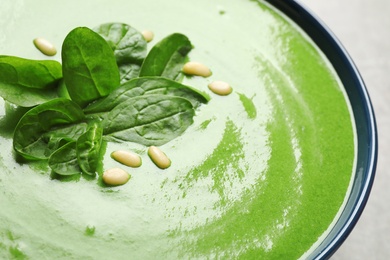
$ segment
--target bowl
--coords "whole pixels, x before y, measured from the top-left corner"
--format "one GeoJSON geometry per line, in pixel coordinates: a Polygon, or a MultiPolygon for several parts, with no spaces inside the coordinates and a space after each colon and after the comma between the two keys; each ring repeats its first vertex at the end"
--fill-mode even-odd
{"type": "Polygon", "coordinates": [[[310,10],[298,1],[278,1],[268,0],[268,2],[283,12],[301,27],[313,40],[317,45],[325,54],[331,62],[344,85],[351,103],[356,123],[357,139],[358,150],[356,174],[351,192],[344,210],[330,233],[323,241],[308,257],[310,259],[327,259],[341,246],[353,229],[362,213],[367,202],[374,181],[378,152],[377,130],[374,112],[367,89],[359,72],[348,53],[337,38],[327,26],[310,10]]]}
{"type": "Polygon", "coordinates": [[[184,77],[183,82],[210,97],[208,102],[195,111],[194,121],[184,133],[159,146],[170,157],[172,164],[166,169],[157,168],[147,155],[147,146],[136,142],[106,142],[106,154],[95,178],[80,174],[65,178],[53,173],[44,162],[25,162],[16,156],[12,148],[13,131],[19,119],[27,110],[7,104],[0,111],[0,155],[0,189],[7,195],[0,197],[0,203],[8,210],[0,212],[0,257],[47,256],[51,258],[69,256],[86,256],[122,258],[125,253],[137,258],[195,258],[272,256],[278,260],[284,252],[291,258],[321,259],[330,257],[348,236],[363,211],[374,179],[377,154],[377,136],[374,114],[365,85],[350,57],[334,35],[317,17],[297,1],[231,1],[224,3],[214,0],[185,1],[175,0],[156,2],[152,0],[134,1],[41,1],[42,5],[33,4],[20,0],[5,4],[0,12],[0,54],[36,59],[50,59],[61,61],[61,45],[68,32],[79,26],[93,27],[108,22],[125,22],[140,30],[152,29],[156,35],[150,47],[171,33],[178,32],[187,35],[194,47],[189,59],[207,64],[213,70],[210,77],[184,77]],[[128,149],[139,154],[143,162],[140,168],[125,168],[132,176],[126,185],[113,186],[105,185],[101,177],[105,169],[123,167],[109,156],[112,151],[128,149]],[[31,40],[41,36],[55,45],[60,53],[48,58],[34,47],[31,40]],[[227,81],[233,88],[233,93],[225,96],[217,95],[206,87],[211,80],[227,81]],[[325,138],[335,138],[333,142],[325,138]]]}

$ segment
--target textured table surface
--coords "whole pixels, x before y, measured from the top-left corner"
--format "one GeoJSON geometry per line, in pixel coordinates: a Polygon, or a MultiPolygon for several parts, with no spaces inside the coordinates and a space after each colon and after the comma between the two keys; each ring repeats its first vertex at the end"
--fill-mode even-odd
{"type": "Polygon", "coordinates": [[[352,259],[356,260],[363,259],[390,259],[390,168],[387,164],[390,160],[390,44],[390,1],[386,0],[300,0],[303,4],[313,11],[336,35],[345,47],[357,66],[365,82],[374,107],[379,133],[379,156],[375,181],[370,198],[362,215],[355,228],[345,242],[332,258],[337,260],[352,259]]]}

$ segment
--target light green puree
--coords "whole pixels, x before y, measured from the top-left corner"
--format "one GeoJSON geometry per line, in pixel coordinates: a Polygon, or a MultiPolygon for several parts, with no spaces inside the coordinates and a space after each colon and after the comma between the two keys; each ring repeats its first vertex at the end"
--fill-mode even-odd
{"type": "MultiPolygon", "coordinates": [[[[138,169],[125,168],[133,176],[127,184],[119,187],[109,188],[102,186],[100,178],[90,180],[83,177],[72,179],[61,179],[49,174],[48,170],[38,165],[20,165],[13,159],[10,121],[1,103],[0,120],[0,258],[53,259],[185,259],[192,258],[295,259],[305,254],[329,229],[343,205],[353,177],[355,153],[353,119],[341,84],[332,68],[317,48],[292,22],[263,2],[234,0],[109,1],[105,0],[85,1],[30,1],[17,0],[4,2],[0,11],[0,53],[35,59],[46,59],[33,45],[32,40],[37,37],[44,37],[60,48],[65,35],[76,26],[94,27],[105,22],[125,22],[140,30],[149,29],[156,34],[153,44],[174,31],[186,34],[196,47],[190,54],[191,60],[203,62],[212,69],[213,75],[208,79],[193,77],[183,82],[211,94],[212,100],[198,111],[193,125],[181,136],[160,148],[172,159],[172,166],[166,170],[160,170],[147,158],[146,147],[133,144],[108,144],[104,163],[105,169],[121,166],[108,156],[114,149],[133,149],[141,154],[144,164],[138,169]],[[209,80],[222,80],[232,84],[234,92],[226,97],[217,96],[207,90],[209,80]]],[[[61,59],[58,53],[53,59],[61,59]]]]}

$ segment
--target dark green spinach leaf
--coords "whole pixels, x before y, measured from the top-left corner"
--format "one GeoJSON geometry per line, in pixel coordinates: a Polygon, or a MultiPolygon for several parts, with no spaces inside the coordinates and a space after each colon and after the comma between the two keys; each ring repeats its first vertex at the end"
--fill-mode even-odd
{"type": "Polygon", "coordinates": [[[141,78],[137,78],[125,83],[119,88],[114,91],[108,96],[86,107],[83,111],[87,114],[94,114],[108,112],[121,103],[131,98],[139,96],[154,94],[161,94],[180,97],[188,99],[196,109],[201,103],[207,103],[210,99],[208,95],[193,88],[182,84],[175,81],[160,77],[143,77],[141,78]]]}
{"type": "Polygon", "coordinates": [[[103,129],[100,122],[93,122],[85,133],[78,138],[76,145],[77,154],[77,158],[78,164],[84,173],[94,176],[97,168],[100,161],[100,155],[101,147],[102,143],[103,129]]]}
{"type": "Polygon", "coordinates": [[[134,142],[145,145],[161,145],[169,141],[182,134],[193,122],[194,110],[192,104],[188,100],[183,98],[164,95],[146,95],[129,99],[121,103],[108,113],[102,122],[105,136],[108,140],[119,141],[125,141],[134,142]]]}
{"type": "Polygon", "coordinates": [[[147,44],[144,38],[141,33],[129,25],[121,23],[105,23],[94,29],[94,30],[102,36],[108,43],[111,47],[114,53],[119,70],[120,74],[121,83],[125,82],[133,78],[138,77],[139,73],[142,63],[146,56],[147,52],[147,44]]]}
{"type": "Polygon", "coordinates": [[[54,98],[58,97],[56,89],[58,82],[62,77],[62,68],[60,62],[49,60],[32,60],[11,56],[0,56],[0,96],[11,103],[24,107],[31,107],[48,101],[54,98]]]}
{"type": "Polygon", "coordinates": [[[62,98],[71,99],[71,98],[68,91],[64,81],[64,79],[61,79],[58,84],[57,93],[59,98],[62,98]]]}
{"type": "MultiPolygon", "coordinates": [[[[47,145],[50,143],[50,139],[46,133],[74,124],[82,122],[85,118],[84,113],[78,105],[72,101],[67,99],[54,99],[31,109],[21,118],[14,131],[13,146],[16,152],[24,157],[24,158],[32,160],[47,159],[49,155],[57,149],[59,145],[47,145]]],[[[53,140],[51,144],[55,143],[53,140]]],[[[65,140],[63,137],[61,140],[65,140]]]]}
{"type": "Polygon", "coordinates": [[[77,159],[76,150],[76,142],[74,141],[68,143],[61,147],[57,150],[52,153],[48,160],[48,163],[51,169],[56,173],[60,175],[69,175],[80,174],[81,170],[77,159]]]}
{"type": "Polygon", "coordinates": [[[65,144],[69,142],[77,140],[80,136],[86,132],[88,127],[88,124],[83,122],[79,122],[81,123],[65,125],[58,128],[54,128],[54,130],[49,131],[43,134],[42,137],[45,142],[47,142],[47,150],[45,154],[46,157],[49,157],[51,153],[59,148],[65,144]]]}
{"type": "Polygon", "coordinates": [[[105,97],[120,85],[119,73],[115,58],[112,49],[104,39],[100,35],[89,29],[84,27],[79,27],[70,32],[65,39],[62,48],[63,75],[67,89],[72,100],[83,107],[90,102],[102,97],[105,97]]]}
{"type": "Polygon", "coordinates": [[[140,73],[140,77],[147,76],[160,76],[174,80],[179,81],[181,78],[182,72],[182,68],[188,60],[187,54],[189,53],[192,48],[191,42],[189,40],[185,35],[177,33],[168,36],[159,42],[151,49],[149,53],[146,57],[142,65],[140,73]]]}

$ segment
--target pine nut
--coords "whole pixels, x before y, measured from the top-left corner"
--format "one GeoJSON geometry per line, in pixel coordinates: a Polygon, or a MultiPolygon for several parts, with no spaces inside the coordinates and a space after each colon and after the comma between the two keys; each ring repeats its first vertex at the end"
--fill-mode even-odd
{"type": "Polygon", "coordinates": [[[132,167],[134,168],[139,167],[142,165],[142,161],[140,156],[130,151],[119,150],[111,153],[111,158],[112,158],[118,162],[127,166],[132,167]]]}
{"type": "Polygon", "coordinates": [[[33,42],[36,48],[39,50],[44,54],[48,56],[54,56],[57,52],[57,51],[54,45],[47,40],[43,38],[37,38],[33,40],[33,42]]]}
{"type": "Polygon", "coordinates": [[[189,75],[193,75],[197,76],[208,77],[212,75],[212,73],[210,69],[208,67],[201,63],[197,62],[187,62],[183,67],[182,71],[186,74],[189,75]]]}
{"type": "Polygon", "coordinates": [[[108,185],[116,186],[125,184],[126,183],[127,183],[131,176],[125,171],[119,168],[113,168],[108,170],[107,170],[104,172],[102,177],[104,182],[108,185]]]}
{"type": "Polygon", "coordinates": [[[152,31],[146,30],[141,33],[146,41],[147,42],[151,42],[154,38],[154,33],[152,31]]]}
{"type": "Polygon", "coordinates": [[[227,83],[223,81],[214,81],[208,85],[208,88],[214,93],[220,95],[229,95],[232,91],[232,87],[227,83]]]}
{"type": "Polygon", "coordinates": [[[168,158],[166,154],[159,149],[159,148],[155,146],[151,146],[148,150],[148,154],[151,159],[155,164],[155,165],[161,169],[165,169],[169,167],[170,167],[171,163],[170,159],[168,158]]]}

